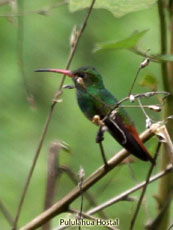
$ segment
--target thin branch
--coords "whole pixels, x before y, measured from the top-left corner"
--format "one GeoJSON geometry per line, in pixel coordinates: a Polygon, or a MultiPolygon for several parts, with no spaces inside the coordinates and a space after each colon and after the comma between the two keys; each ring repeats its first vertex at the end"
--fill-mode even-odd
{"type": "MultiPolygon", "coordinates": [[[[130,173],[131,177],[136,184],[136,185],[140,183],[139,182],[134,172],[132,167],[131,166],[130,162],[127,163],[130,173]]],[[[146,216],[148,221],[150,220],[149,215],[148,204],[145,196],[144,195],[143,203],[145,211],[146,216]]],[[[128,199],[128,196],[127,197],[128,199]]]]}
{"type": "Polygon", "coordinates": [[[6,219],[10,226],[14,225],[13,224],[13,219],[10,213],[1,200],[0,201],[0,210],[6,219]]]}
{"type": "MultiPolygon", "coordinates": [[[[119,108],[122,108],[120,107],[125,108],[139,108],[137,109],[142,108],[138,105],[127,105],[121,106],[120,104],[119,108]]],[[[147,108],[150,109],[150,107],[154,106],[152,107],[156,106],[160,107],[163,106],[159,104],[157,105],[142,105],[143,108],[147,108]]]]}
{"type": "MultiPolygon", "coordinates": [[[[147,187],[149,183],[150,177],[154,168],[155,164],[153,163],[150,168],[148,172],[148,173],[145,185],[143,188],[141,195],[139,200],[134,214],[131,222],[130,230],[133,230],[134,225],[139,211],[140,207],[142,203],[142,201],[144,197],[147,187]]],[[[161,143],[162,142],[159,142],[154,156],[154,161],[155,163],[160,149],[161,143]]]]}
{"type": "MultiPolygon", "coordinates": [[[[144,93],[140,93],[132,95],[130,95],[122,99],[116,103],[112,105],[110,105],[106,103],[101,99],[96,96],[91,94],[87,89],[88,88],[84,87],[85,92],[91,97],[98,101],[98,102],[102,103],[102,104],[105,108],[110,109],[101,121],[99,116],[97,115],[94,116],[92,122],[100,126],[103,126],[104,122],[107,118],[111,119],[109,116],[111,115],[112,111],[116,110],[122,103],[128,100],[131,102],[134,102],[136,98],[137,99],[144,98],[149,98],[156,95],[163,94],[162,101],[163,101],[170,95],[168,92],[162,91],[152,91],[144,93]]],[[[140,64],[141,68],[143,68],[148,65],[149,61],[148,60],[150,59],[146,59],[140,64]]],[[[100,145],[100,147],[102,155],[103,155],[103,146],[100,145]]],[[[112,121],[117,128],[119,129],[119,127],[112,121]]],[[[156,109],[156,108],[150,107],[150,109],[156,109]]],[[[154,107],[157,107],[157,110],[159,109],[159,110],[161,109],[156,106],[154,107]]],[[[105,161],[105,157],[103,157],[104,163],[105,161]]],[[[98,133],[102,131],[101,130],[100,128],[98,133]]],[[[98,143],[101,141],[95,141],[98,143]]],[[[130,92],[132,89],[131,87],[131,89],[130,92]]],[[[60,91],[59,94],[61,93],[60,91]]],[[[125,139],[125,136],[124,137],[125,139]]]]}
{"type": "MultiPolygon", "coordinates": [[[[78,181],[77,177],[73,171],[67,166],[63,165],[64,166],[60,166],[59,169],[60,170],[61,170],[67,174],[71,179],[74,183],[76,185],[77,185],[78,181]]],[[[97,206],[97,204],[95,200],[95,196],[94,198],[93,195],[91,195],[89,191],[86,191],[84,194],[86,198],[92,206],[97,206]]],[[[104,212],[100,211],[100,218],[101,216],[104,220],[105,219],[107,218],[104,212]]]]}
{"type": "MultiPolygon", "coordinates": [[[[54,110],[55,105],[57,104],[57,100],[58,98],[61,94],[62,87],[65,80],[65,76],[63,76],[62,81],[61,79],[60,85],[56,94],[53,100],[49,111],[48,116],[43,129],[38,146],[34,157],[33,162],[31,167],[27,178],[24,187],[18,207],[14,223],[13,228],[13,230],[15,230],[17,225],[17,224],[21,211],[25,196],[29,186],[31,178],[41,150],[45,137],[46,136],[50,121],[52,117],[54,110]]],[[[88,11],[84,20],[81,28],[78,35],[75,45],[71,48],[69,56],[67,63],[66,68],[69,68],[78,45],[80,39],[87,24],[87,22],[92,11],[95,0],[93,0],[88,11]]]]}
{"type": "MultiPolygon", "coordinates": [[[[142,51],[141,51],[135,47],[136,48],[132,48],[128,50],[134,53],[143,57],[146,57],[146,53],[142,51]]],[[[149,57],[152,62],[155,62],[160,64],[161,60],[160,61],[159,55],[148,55],[147,53],[147,57],[149,57]]]]}
{"type": "Polygon", "coordinates": [[[136,75],[134,79],[130,89],[129,92],[128,96],[130,96],[131,93],[137,78],[141,70],[140,66],[137,71],[136,75]]]}
{"type": "MultiPolygon", "coordinates": [[[[93,214],[110,206],[118,202],[123,200],[127,197],[132,193],[137,191],[145,186],[146,182],[147,181],[144,181],[139,184],[131,188],[117,196],[97,206],[92,209],[91,209],[86,213],[89,214],[93,214]]],[[[173,167],[170,163],[166,169],[166,170],[160,172],[150,178],[149,183],[151,183],[164,176],[171,172],[173,169],[173,167]]]]}
{"type": "MultiPolygon", "coordinates": [[[[132,179],[135,183],[136,185],[140,183],[139,182],[131,165],[130,162],[127,162],[128,170],[129,168],[130,175],[132,179]]],[[[148,221],[150,220],[148,206],[148,204],[145,196],[144,195],[143,203],[145,211],[146,216],[148,221]]],[[[129,198],[128,195],[127,198],[129,198]]]]}
{"type": "MultiPolygon", "coordinates": [[[[162,100],[169,96],[169,93],[165,91],[150,91],[152,92],[141,93],[135,94],[133,95],[134,99],[141,98],[147,98],[151,97],[155,95],[163,94],[164,95],[162,100]]],[[[130,97],[128,96],[124,98],[117,102],[110,110],[107,114],[102,121],[104,122],[104,120],[106,120],[108,118],[112,111],[119,107],[122,103],[128,100],[130,100],[130,97]]]]}
{"type": "Polygon", "coordinates": [[[42,147],[43,142],[45,138],[48,128],[53,112],[52,106],[51,109],[48,115],[48,117],[46,121],[45,126],[43,129],[42,134],[40,139],[39,144],[37,148],[36,153],[33,160],[32,165],[29,171],[29,173],[26,180],[23,191],[21,197],[20,201],[19,202],[17,211],[16,216],[14,221],[13,230],[15,230],[17,225],[17,224],[20,214],[25,197],[28,187],[29,186],[32,175],[37,161],[42,147]]]}
{"type": "Polygon", "coordinates": [[[141,70],[147,66],[149,64],[150,60],[149,58],[145,58],[145,60],[141,62],[139,66],[134,79],[130,88],[128,95],[129,97],[131,94],[133,89],[138,76],[141,70]]]}
{"type": "Polygon", "coordinates": [[[150,118],[149,117],[144,108],[141,102],[140,98],[137,99],[140,107],[142,111],[146,118],[150,118]]]}
{"type": "MultiPolygon", "coordinates": [[[[76,39],[72,48],[68,59],[67,64],[65,69],[69,69],[71,63],[74,55],[78,46],[78,44],[82,35],[84,30],[86,27],[88,20],[93,8],[94,4],[96,0],[92,0],[92,2],[89,8],[86,16],[81,27],[81,28],[78,33],[78,37],[76,39]]],[[[55,102],[56,104],[56,101],[59,96],[59,95],[61,92],[66,76],[65,75],[63,76],[58,89],[57,94],[56,94],[54,99],[53,102],[52,107],[55,102]]]]}
{"type": "MultiPolygon", "coordinates": [[[[47,167],[48,165],[47,172],[47,181],[45,198],[44,205],[44,210],[46,210],[52,205],[54,197],[55,190],[57,183],[58,176],[60,172],[59,169],[59,154],[61,147],[59,141],[56,141],[51,144],[48,154],[48,158],[47,163],[48,161],[47,167]]],[[[50,222],[48,222],[43,226],[42,230],[49,230],[50,228],[50,222]]]]}
{"type": "MultiPolygon", "coordinates": [[[[22,230],[32,230],[43,225],[44,224],[52,218],[62,212],[67,211],[67,210],[69,206],[74,200],[80,196],[80,188],[76,187],[64,197],[59,201],[52,206],[47,210],[40,215],[35,218],[30,222],[21,228],[19,229],[22,230]]],[[[121,161],[126,158],[130,154],[124,149],[119,152],[107,162],[108,164],[106,168],[103,164],[100,168],[99,168],[86,179],[83,183],[83,184],[82,188],[83,192],[87,190],[94,184],[102,178],[110,171],[115,167],[118,166],[121,161]]],[[[142,140],[144,142],[153,136],[156,131],[160,125],[160,124],[156,123],[158,124],[153,124],[150,129],[148,129],[140,136],[142,140]]]]}

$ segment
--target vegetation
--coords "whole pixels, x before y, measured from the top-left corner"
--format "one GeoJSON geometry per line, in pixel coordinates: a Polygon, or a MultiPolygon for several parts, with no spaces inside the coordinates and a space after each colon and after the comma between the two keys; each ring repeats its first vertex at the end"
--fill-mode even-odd
{"type": "MultiPolygon", "coordinates": [[[[143,93],[154,90],[170,92],[170,94],[161,113],[146,109],[147,113],[155,121],[163,120],[173,114],[173,93],[172,88],[173,82],[173,55],[173,0],[150,0],[130,1],[132,5],[125,5],[121,1],[115,0],[109,1],[105,0],[93,1],[93,9],[89,0],[80,0],[61,1],[45,0],[29,1],[1,0],[0,4],[1,28],[0,38],[1,54],[1,95],[0,144],[1,148],[0,161],[0,179],[1,183],[0,196],[0,210],[4,214],[0,216],[0,225],[2,230],[18,229],[42,213],[45,206],[60,200],[73,189],[80,180],[80,186],[74,191],[78,191],[78,199],[74,199],[69,210],[65,210],[51,220],[51,226],[44,226],[45,230],[58,227],[60,218],[66,218],[69,212],[76,214],[75,210],[81,210],[81,192],[83,196],[83,209],[85,213],[94,207],[114,197],[146,180],[151,164],[130,157],[130,163],[119,164],[96,183],[92,182],[91,188],[83,194],[79,188],[86,185],[84,180],[100,167],[103,163],[99,147],[95,142],[98,127],[87,121],[79,109],[76,100],[75,90],[62,89],[63,84],[72,84],[71,80],[63,78],[55,74],[43,73],[35,73],[34,70],[42,68],[66,68],[75,69],[81,66],[95,66],[102,75],[106,87],[120,100],[127,96],[140,64],[147,57],[151,58],[149,65],[141,70],[132,93],[143,93]],[[53,176],[47,180],[47,165],[53,176]],[[82,166],[82,175],[79,180],[77,174],[82,166]],[[29,177],[31,181],[27,179],[32,164],[33,172],[29,177]],[[22,192],[25,185],[26,193],[22,192]],[[15,219],[16,226],[12,223],[15,219]],[[22,194],[24,199],[21,203],[22,194]]],[[[135,223],[135,229],[145,229],[146,224],[152,229],[165,230],[171,226],[173,213],[171,211],[172,187],[171,165],[168,174],[148,185],[145,194],[144,201],[140,207],[135,223]]],[[[119,202],[104,209],[94,216],[111,219],[119,218],[120,223],[119,230],[129,229],[142,191],[138,190],[123,201],[119,202]]],[[[163,172],[171,160],[169,153],[172,145],[166,138],[167,148],[162,147],[151,175],[163,172]]],[[[129,114],[135,122],[139,133],[146,129],[146,119],[140,108],[127,108],[129,114]]],[[[104,147],[107,159],[111,158],[121,149],[120,145],[111,138],[109,134],[105,133],[104,147]]],[[[146,135],[151,138],[146,144],[148,150],[154,156],[158,143],[158,139],[150,135],[148,130],[146,135]]],[[[157,104],[160,97],[155,96],[148,99],[142,99],[142,104],[157,104]]],[[[172,121],[170,118],[167,127],[170,137],[173,138],[172,121]]],[[[104,175],[104,168],[101,168],[98,175],[104,175]]],[[[166,136],[165,129],[161,131],[162,138],[166,136]]],[[[127,153],[123,152],[125,158],[127,153]]]]}

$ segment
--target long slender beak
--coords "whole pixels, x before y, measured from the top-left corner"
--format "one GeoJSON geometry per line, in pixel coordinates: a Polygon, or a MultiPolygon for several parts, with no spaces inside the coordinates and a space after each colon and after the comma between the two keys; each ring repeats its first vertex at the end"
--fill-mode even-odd
{"type": "Polygon", "coordinates": [[[69,70],[55,69],[38,69],[40,70],[35,70],[35,72],[54,72],[63,74],[73,78],[74,76],[74,74],[69,70]]]}

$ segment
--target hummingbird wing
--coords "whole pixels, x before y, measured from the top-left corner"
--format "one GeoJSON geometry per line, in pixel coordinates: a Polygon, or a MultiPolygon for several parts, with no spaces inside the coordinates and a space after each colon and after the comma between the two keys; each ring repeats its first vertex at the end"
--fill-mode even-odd
{"type": "MultiPolygon", "coordinates": [[[[133,122],[130,118],[127,112],[122,108],[120,108],[118,112],[114,113],[111,115],[104,121],[107,127],[110,134],[126,149],[132,154],[144,161],[148,161],[149,159],[151,162],[155,162],[154,161],[152,157],[141,140],[133,122]]],[[[100,96],[102,100],[106,103],[110,105],[115,104],[117,103],[117,99],[107,90],[105,89],[101,91],[100,92],[100,96]]]]}
{"type": "Polygon", "coordinates": [[[154,163],[153,159],[146,148],[141,140],[137,131],[133,123],[131,124],[124,124],[123,120],[120,114],[118,113],[117,112],[114,116],[109,118],[105,120],[105,123],[108,128],[109,133],[126,149],[132,154],[144,161],[148,161],[149,160],[154,163]]]}

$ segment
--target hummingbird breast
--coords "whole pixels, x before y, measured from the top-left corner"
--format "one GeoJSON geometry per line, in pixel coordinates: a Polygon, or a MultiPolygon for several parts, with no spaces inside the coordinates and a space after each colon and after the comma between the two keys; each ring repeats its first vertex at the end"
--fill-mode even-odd
{"type": "Polygon", "coordinates": [[[89,120],[92,120],[95,115],[99,115],[102,118],[109,112],[111,108],[115,103],[116,102],[114,98],[111,100],[107,101],[106,98],[105,91],[102,89],[96,89],[92,90],[88,91],[90,92],[80,91],[82,90],[77,90],[77,99],[79,106],[81,110],[89,120]]]}

